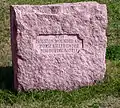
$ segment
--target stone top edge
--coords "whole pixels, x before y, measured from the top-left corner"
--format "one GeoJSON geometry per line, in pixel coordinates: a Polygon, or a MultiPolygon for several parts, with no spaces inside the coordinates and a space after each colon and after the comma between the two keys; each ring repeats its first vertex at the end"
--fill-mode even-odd
{"type": "Polygon", "coordinates": [[[86,5],[89,4],[96,4],[94,5],[98,4],[101,5],[105,5],[107,4],[102,4],[95,1],[90,1],[92,2],[88,1],[90,2],[77,2],[69,3],[65,3],[51,4],[47,4],[33,5],[29,4],[17,5],[11,5],[11,7],[21,7],[34,6],[42,6],[40,7],[47,6],[55,6],[68,5],[73,5],[86,4],[86,5]]]}

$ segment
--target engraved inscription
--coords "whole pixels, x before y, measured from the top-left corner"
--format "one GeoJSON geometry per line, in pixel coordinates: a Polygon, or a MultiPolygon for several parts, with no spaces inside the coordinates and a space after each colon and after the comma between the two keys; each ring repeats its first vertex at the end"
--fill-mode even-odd
{"type": "Polygon", "coordinates": [[[53,54],[57,54],[72,53],[77,53],[82,47],[82,40],[77,38],[77,35],[47,35],[43,36],[45,35],[39,35],[41,36],[37,36],[37,38],[34,43],[33,46],[34,44],[34,49],[36,49],[39,53],[48,54],[55,53],[53,54]]]}

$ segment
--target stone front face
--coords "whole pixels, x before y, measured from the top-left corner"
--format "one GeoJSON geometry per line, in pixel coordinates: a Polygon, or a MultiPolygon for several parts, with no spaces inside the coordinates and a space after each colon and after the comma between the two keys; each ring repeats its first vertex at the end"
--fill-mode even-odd
{"type": "Polygon", "coordinates": [[[84,86],[92,85],[104,78],[106,67],[105,61],[106,45],[107,40],[106,36],[107,16],[107,12],[106,5],[95,2],[82,2],[80,3],[69,3],[50,5],[17,5],[11,6],[11,41],[13,61],[14,71],[14,81],[15,89],[19,90],[23,90],[27,91],[28,90],[39,89],[64,90],[69,91],[84,86]]]}

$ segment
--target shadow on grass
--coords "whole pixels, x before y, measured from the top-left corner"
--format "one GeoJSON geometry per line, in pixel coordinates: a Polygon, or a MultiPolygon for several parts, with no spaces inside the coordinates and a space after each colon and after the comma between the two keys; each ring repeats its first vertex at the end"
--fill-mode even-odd
{"type": "Polygon", "coordinates": [[[7,66],[9,67],[0,67],[0,89],[5,90],[5,89],[9,90],[13,90],[14,79],[13,74],[13,67],[7,66]]]}
{"type": "Polygon", "coordinates": [[[110,45],[112,46],[108,46],[106,52],[106,59],[113,60],[120,60],[120,45],[110,45]]]}

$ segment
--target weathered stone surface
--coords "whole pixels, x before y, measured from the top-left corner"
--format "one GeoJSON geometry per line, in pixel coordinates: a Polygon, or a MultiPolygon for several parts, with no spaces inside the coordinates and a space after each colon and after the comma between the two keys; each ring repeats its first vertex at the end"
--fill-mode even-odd
{"type": "Polygon", "coordinates": [[[14,71],[14,75],[15,89],[20,90],[45,89],[50,89],[55,90],[53,89],[64,90],[72,90],[84,86],[92,85],[104,78],[106,67],[105,61],[106,45],[107,40],[106,36],[107,16],[107,10],[105,4],[100,4],[96,2],[83,2],[79,3],[69,3],[50,5],[15,5],[11,6],[11,39],[13,59],[14,71]]]}

